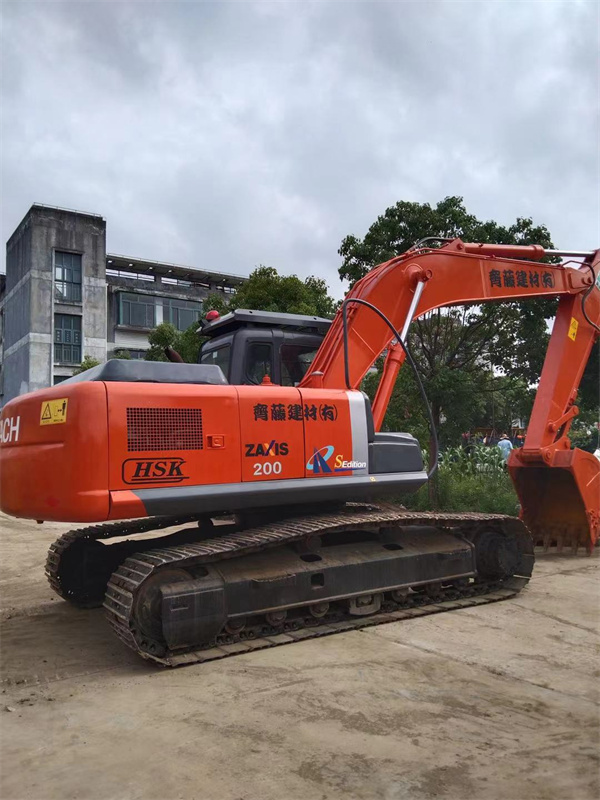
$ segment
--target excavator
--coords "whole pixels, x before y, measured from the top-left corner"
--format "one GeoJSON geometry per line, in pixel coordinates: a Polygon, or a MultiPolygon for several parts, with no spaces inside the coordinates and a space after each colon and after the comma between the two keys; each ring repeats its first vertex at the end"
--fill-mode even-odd
{"type": "Polygon", "coordinates": [[[201,662],[315,637],[514,597],[527,585],[534,567],[533,539],[567,541],[591,552],[600,534],[600,462],[591,454],[572,447],[567,434],[577,413],[576,393],[593,344],[600,333],[600,251],[548,251],[538,245],[498,245],[429,238],[371,271],[350,290],[333,320],[242,310],[223,316],[211,311],[200,332],[207,337],[198,364],[110,361],[54,386],[18,397],[4,406],[0,420],[0,508],[7,514],[28,519],[87,523],[61,536],[49,549],[45,572],[55,592],[82,609],[103,605],[115,635],[143,658],[166,667],[201,662]],[[419,442],[409,434],[380,431],[398,372],[405,359],[413,370],[427,410],[426,393],[406,340],[412,320],[440,307],[556,297],[560,298],[524,445],[512,452],[507,466],[521,504],[520,518],[486,513],[412,512],[385,500],[424,486],[436,468],[426,471],[419,442]],[[373,405],[360,389],[363,378],[384,352],[385,360],[373,405]],[[561,257],[561,264],[544,263],[547,255],[561,257]]]}

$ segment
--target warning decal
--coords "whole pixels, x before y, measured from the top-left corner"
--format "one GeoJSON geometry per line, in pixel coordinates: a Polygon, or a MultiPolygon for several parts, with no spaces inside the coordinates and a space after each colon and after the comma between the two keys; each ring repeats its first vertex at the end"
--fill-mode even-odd
{"type": "Polygon", "coordinates": [[[568,333],[569,338],[575,341],[577,335],[578,325],[578,321],[574,318],[572,318],[571,321],[568,333]]]}
{"type": "Polygon", "coordinates": [[[66,397],[61,399],[48,401],[43,402],[41,406],[40,419],[40,425],[49,425],[65,423],[67,418],[67,408],[68,400],[66,397]]]}

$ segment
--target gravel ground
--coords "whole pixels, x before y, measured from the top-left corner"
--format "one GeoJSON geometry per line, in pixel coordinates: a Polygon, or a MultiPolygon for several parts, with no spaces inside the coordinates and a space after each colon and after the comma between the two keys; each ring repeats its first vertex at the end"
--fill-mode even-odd
{"type": "Polygon", "coordinates": [[[53,595],[42,573],[47,545],[68,526],[17,521],[0,515],[1,719],[0,797],[4,800],[316,800],[336,798],[520,800],[596,800],[600,795],[600,771],[597,747],[600,724],[599,701],[600,557],[541,557],[529,587],[515,600],[352,632],[170,671],[150,666],[125,649],[111,634],[100,610],[78,612],[53,595]]]}

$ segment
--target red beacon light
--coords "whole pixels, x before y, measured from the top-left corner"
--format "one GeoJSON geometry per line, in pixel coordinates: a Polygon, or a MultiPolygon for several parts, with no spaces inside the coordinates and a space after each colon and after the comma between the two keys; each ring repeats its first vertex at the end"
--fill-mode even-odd
{"type": "Polygon", "coordinates": [[[207,322],[213,321],[219,318],[220,316],[219,312],[216,310],[209,310],[206,315],[205,318],[207,322]]]}

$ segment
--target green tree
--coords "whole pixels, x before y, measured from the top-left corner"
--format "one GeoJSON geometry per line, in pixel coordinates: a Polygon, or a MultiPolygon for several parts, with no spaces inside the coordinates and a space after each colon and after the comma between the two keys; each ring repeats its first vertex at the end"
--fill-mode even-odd
{"type": "Polygon", "coordinates": [[[203,302],[203,312],[205,314],[212,310],[218,311],[220,315],[224,315],[230,311],[230,300],[222,294],[216,293],[211,293],[203,302]]]}
{"type": "MultiPolygon", "coordinates": [[[[294,275],[286,276],[280,275],[275,268],[259,266],[251,274],[247,282],[243,284],[228,298],[216,293],[209,295],[203,302],[203,314],[215,309],[222,315],[237,308],[329,317],[333,316],[337,307],[336,301],[329,296],[327,284],[321,279],[311,276],[303,280],[294,275]]],[[[205,340],[197,332],[200,323],[195,323],[183,332],[179,332],[171,323],[162,323],[149,334],[150,347],[145,356],[145,360],[160,361],[167,361],[164,351],[165,347],[170,346],[180,354],[187,363],[196,363],[201,343],[205,340]]]]}
{"type": "Polygon", "coordinates": [[[598,412],[600,403],[600,339],[598,339],[592,348],[588,363],[580,384],[577,402],[580,407],[598,412]]]}
{"type": "MultiPolygon", "coordinates": [[[[487,346],[488,357],[493,365],[512,375],[517,375],[531,381],[538,379],[545,351],[546,319],[555,315],[556,300],[539,299],[534,302],[528,301],[498,304],[488,304],[461,311],[456,309],[440,311],[417,323],[418,337],[423,348],[429,337],[437,352],[442,344],[444,351],[443,365],[463,368],[465,360],[480,359],[487,346]]],[[[376,265],[406,251],[419,240],[431,236],[450,238],[460,237],[466,241],[488,242],[504,244],[540,244],[548,249],[553,247],[550,233],[544,225],[535,225],[530,218],[517,218],[515,223],[507,227],[492,221],[481,221],[467,211],[461,197],[448,197],[433,207],[429,204],[398,202],[377,219],[362,240],[352,235],[345,237],[339,250],[344,262],[339,270],[340,277],[354,283],[376,265]]]]}
{"type": "Polygon", "coordinates": [[[490,372],[486,386],[483,390],[484,398],[484,406],[483,411],[475,427],[490,427],[499,433],[510,431],[512,421],[516,419],[528,420],[535,397],[535,389],[522,379],[508,376],[495,374],[490,372]]]}
{"type": "Polygon", "coordinates": [[[574,446],[593,453],[600,445],[599,417],[597,408],[593,409],[582,408],[580,414],[574,421],[569,433],[569,437],[574,446]]]}
{"type": "MultiPolygon", "coordinates": [[[[77,375],[94,367],[100,365],[100,361],[88,355],[86,355],[80,365],[74,370],[73,375],[77,375]]],[[[130,353],[126,350],[115,350],[110,358],[117,359],[125,359],[123,360],[131,359],[130,353]]]]}
{"type": "MultiPolygon", "coordinates": [[[[538,379],[547,343],[546,318],[555,314],[556,301],[541,300],[534,303],[524,302],[493,304],[437,310],[414,322],[409,335],[409,343],[425,383],[435,422],[443,443],[455,440],[459,432],[473,427],[477,420],[484,420],[490,394],[494,392],[494,372],[502,371],[508,380],[532,382],[538,379]]],[[[531,219],[519,218],[508,228],[492,221],[481,221],[467,211],[461,197],[447,197],[436,205],[400,202],[389,208],[372,225],[362,240],[350,235],[343,240],[339,252],[343,259],[339,277],[353,283],[378,264],[404,252],[421,239],[431,236],[507,244],[540,244],[548,249],[553,247],[549,231],[542,225],[535,225],[531,219]]],[[[406,402],[414,409],[418,401],[413,380],[406,376],[394,393],[385,423],[403,416],[406,402]],[[398,389],[405,389],[405,399],[400,397],[398,389]]],[[[417,419],[416,426],[422,428],[422,420],[417,419]]]]}
{"type": "Polygon", "coordinates": [[[336,302],[328,295],[328,287],[324,280],[311,276],[303,280],[294,275],[280,275],[275,268],[260,265],[252,272],[247,282],[241,285],[232,297],[229,305],[230,309],[240,308],[307,315],[330,317],[336,312],[336,302]]]}
{"type": "Polygon", "coordinates": [[[180,333],[171,323],[162,323],[149,333],[148,339],[150,346],[144,357],[147,361],[168,361],[164,351],[167,346],[171,347],[180,354],[186,363],[196,363],[203,338],[199,336],[197,332],[200,323],[196,322],[180,333]]]}
{"type": "Polygon", "coordinates": [[[86,355],[80,365],[73,371],[73,375],[77,375],[94,367],[98,366],[102,362],[88,355],[86,355]]]}
{"type": "Polygon", "coordinates": [[[347,280],[352,284],[365,275],[374,266],[403,253],[420,240],[427,237],[455,238],[459,237],[466,241],[487,242],[502,244],[525,244],[536,243],[549,248],[553,247],[548,229],[543,225],[536,226],[530,218],[518,218],[512,226],[504,227],[493,221],[482,222],[467,212],[461,196],[447,197],[432,208],[431,204],[401,201],[390,207],[373,223],[362,241],[352,234],[344,238],[338,252],[344,259],[339,271],[341,278],[347,280]]]}

